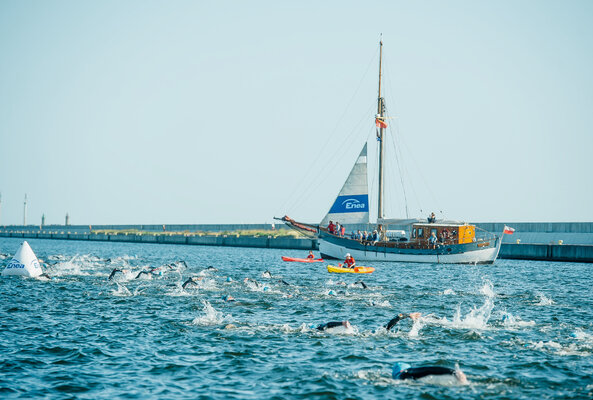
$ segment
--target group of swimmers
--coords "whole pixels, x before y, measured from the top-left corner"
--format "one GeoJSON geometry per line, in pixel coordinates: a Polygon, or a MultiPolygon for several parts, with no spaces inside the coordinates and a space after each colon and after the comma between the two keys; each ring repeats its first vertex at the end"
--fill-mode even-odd
{"type": "MultiPolygon", "coordinates": [[[[425,366],[413,367],[409,364],[400,362],[396,362],[393,367],[392,372],[392,379],[405,380],[410,379],[414,380],[435,377],[448,377],[453,379],[460,384],[468,384],[467,377],[461,370],[438,366],[425,366]]],[[[320,331],[329,331],[333,329],[340,329],[351,330],[352,326],[348,320],[343,321],[332,321],[316,326],[316,329],[320,331]]],[[[401,313],[389,321],[384,327],[388,332],[400,321],[404,319],[409,318],[415,321],[422,315],[419,313],[413,313],[405,314],[401,313]]]]}
{"type": "MultiPolygon", "coordinates": [[[[406,363],[398,362],[393,365],[392,376],[393,379],[402,380],[410,379],[414,380],[433,377],[449,377],[454,379],[461,384],[468,384],[467,379],[465,375],[461,370],[438,366],[427,366],[413,367],[406,363]]],[[[320,331],[329,331],[340,328],[347,330],[351,330],[352,326],[348,320],[343,321],[331,321],[311,327],[320,331]]],[[[414,321],[419,320],[421,313],[400,313],[390,320],[383,328],[390,332],[396,324],[404,319],[409,318],[414,321]]],[[[144,275],[162,275],[162,269],[168,267],[172,269],[177,266],[183,265],[187,266],[186,262],[182,261],[159,267],[141,271],[136,275],[135,279],[139,279],[144,275]]],[[[184,290],[191,286],[199,286],[204,277],[202,276],[192,276],[183,282],[181,286],[184,290]]],[[[265,291],[268,287],[254,279],[245,277],[244,282],[249,283],[265,291]]],[[[344,267],[354,268],[356,264],[354,258],[348,253],[344,262],[344,267]]],[[[124,269],[114,268],[108,278],[108,280],[112,280],[117,273],[128,273],[131,271],[124,269]]],[[[227,302],[232,302],[236,299],[230,295],[223,295],[223,300],[227,302]]],[[[268,270],[261,274],[265,278],[272,279],[272,274],[268,270]]],[[[368,286],[362,281],[358,281],[354,283],[359,285],[364,289],[368,289],[368,286]]],[[[281,278],[279,282],[290,287],[290,284],[281,278]]],[[[206,270],[213,271],[217,271],[216,267],[209,266],[206,270]]],[[[307,258],[314,258],[314,254],[310,252],[307,258]]],[[[233,281],[229,276],[226,280],[233,281]]]]}

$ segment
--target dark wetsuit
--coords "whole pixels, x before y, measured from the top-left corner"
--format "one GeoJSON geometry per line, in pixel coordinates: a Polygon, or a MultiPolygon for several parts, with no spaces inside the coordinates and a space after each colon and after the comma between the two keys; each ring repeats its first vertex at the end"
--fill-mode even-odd
{"type": "Polygon", "coordinates": [[[151,272],[145,271],[140,271],[135,278],[136,279],[140,278],[141,275],[144,274],[151,276],[151,272]]]}
{"type": "Polygon", "coordinates": [[[334,322],[329,322],[325,324],[320,324],[320,325],[316,327],[316,329],[321,331],[337,327],[344,326],[344,323],[341,321],[332,321],[334,322]]]}
{"type": "Polygon", "coordinates": [[[359,284],[361,285],[363,289],[368,289],[368,286],[362,281],[357,281],[353,284],[359,284]]]}
{"type": "Polygon", "coordinates": [[[392,329],[392,327],[396,325],[400,320],[410,317],[408,314],[400,314],[394,318],[388,322],[388,323],[385,327],[388,331],[392,329]]]}
{"type": "Polygon", "coordinates": [[[197,285],[197,284],[196,280],[195,282],[193,277],[191,277],[182,284],[182,288],[185,289],[188,285],[192,284],[197,285]]]}
{"type": "Polygon", "coordinates": [[[424,367],[414,367],[408,368],[399,372],[395,378],[403,380],[408,379],[419,379],[431,375],[451,375],[455,376],[455,370],[450,368],[445,367],[433,366],[426,366],[424,367]]]}
{"type": "Polygon", "coordinates": [[[279,280],[279,282],[287,286],[290,286],[290,284],[284,280],[279,280]]]}
{"type": "Polygon", "coordinates": [[[115,268],[111,273],[108,278],[108,280],[111,280],[117,272],[123,272],[122,270],[115,268]]]}

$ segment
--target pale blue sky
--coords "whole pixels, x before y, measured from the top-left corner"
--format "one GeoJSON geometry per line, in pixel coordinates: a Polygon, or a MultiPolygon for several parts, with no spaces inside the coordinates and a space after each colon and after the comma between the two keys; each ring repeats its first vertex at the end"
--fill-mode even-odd
{"type": "MultiPolygon", "coordinates": [[[[44,212],[48,223],[63,223],[67,211],[73,224],[170,223],[263,223],[285,214],[304,221],[319,222],[331,205],[365,140],[370,137],[369,160],[375,160],[374,119],[376,99],[379,34],[383,33],[386,100],[402,166],[410,216],[424,216],[432,210],[447,218],[475,221],[593,221],[593,158],[593,1],[328,1],[270,2],[126,1],[5,1],[0,2],[0,224],[21,224],[24,193],[28,194],[28,222],[38,224],[44,212]]],[[[388,217],[405,217],[400,177],[389,171],[388,217]]]]}

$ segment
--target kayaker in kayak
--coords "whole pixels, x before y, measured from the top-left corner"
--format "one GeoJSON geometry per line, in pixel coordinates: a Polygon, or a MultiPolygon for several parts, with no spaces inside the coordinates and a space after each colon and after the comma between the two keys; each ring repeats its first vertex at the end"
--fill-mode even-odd
{"type": "Polygon", "coordinates": [[[309,251],[309,255],[306,257],[309,259],[314,259],[315,257],[312,251],[309,251]]]}
{"type": "Polygon", "coordinates": [[[411,367],[411,364],[397,362],[394,365],[392,372],[392,378],[401,380],[410,379],[415,379],[413,380],[434,376],[442,376],[444,377],[449,376],[456,379],[460,384],[468,384],[467,377],[461,370],[438,366],[433,366],[411,367]]]}
{"type": "Polygon", "coordinates": [[[345,269],[346,268],[352,268],[352,270],[355,266],[355,262],[354,258],[349,254],[351,253],[347,253],[346,256],[346,258],[343,265],[345,269]]]}
{"type": "Polygon", "coordinates": [[[388,322],[388,323],[385,327],[389,332],[392,328],[394,326],[401,320],[406,318],[410,318],[414,321],[420,317],[422,315],[419,313],[412,313],[406,314],[400,313],[400,314],[388,322]]]}

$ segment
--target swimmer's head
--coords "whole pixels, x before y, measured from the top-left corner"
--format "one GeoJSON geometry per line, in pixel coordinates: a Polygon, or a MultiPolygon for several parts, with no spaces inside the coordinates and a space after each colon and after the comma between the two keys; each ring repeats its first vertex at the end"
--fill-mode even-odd
{"type": "Polygon", "coordinates": [[[403,371],[411,367],[411,365],[406,363],[400,362],[396,362],[393,367],[392,374],[392,378],[395,379],[399,379],[399,377],[403,371]]]}
{"type": "Polygon", "coordinates": [[[227,277],[226,281],[228,282],[232,282],[232,278],[230,277],[231,276],[227,277]]]}

